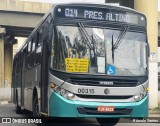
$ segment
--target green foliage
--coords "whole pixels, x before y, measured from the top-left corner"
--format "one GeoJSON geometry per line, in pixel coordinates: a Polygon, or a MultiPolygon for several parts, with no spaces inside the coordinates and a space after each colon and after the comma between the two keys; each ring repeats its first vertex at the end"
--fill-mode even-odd
{"type": "Polygon", "coordinates": [[[153,111],[160,111],[160,104],[159,106],[153,109],[153,111]]]}

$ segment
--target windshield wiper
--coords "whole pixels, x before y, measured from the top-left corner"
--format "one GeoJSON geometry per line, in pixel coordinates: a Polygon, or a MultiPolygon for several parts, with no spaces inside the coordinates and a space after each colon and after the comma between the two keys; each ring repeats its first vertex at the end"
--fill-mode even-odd
{"type": "Polygon", "coordinates": [[[125,28],[118,38],[113,46],[113,51],[118,48],[120,44],[123,39],[129,28],[129,26],[126,26],[125,28]]]}
{"type": "Polygon", "coordinates": [[[112,36],[112,50],[111,48],[112,52],[112,61],[114,65],[114,46],[113,35],[112,36]]]}
{"type": "Polygon", "coordinates": [[[79,27],[78,26],[80,33],[81,31],[82,36],[84,37],[86,41],[89,41],[87,42],[86,43],[90,49],[93,49],[91,45],[92,41],[89,37],[89,35],[84,26],[82,22],[79,22],[77,23],[79,27]]]}
{"type": "Polygon", "coordinates": [[[112,37],[112,50],[111,48],[112,52],[112,61],[114,64],[114,54],[115,48],[116,50],[119,46],[124,37],[127,32],[129,28],[129,26],[126,26],[125,28],[116,41],[114,45],[113,34],[112,37]]]}

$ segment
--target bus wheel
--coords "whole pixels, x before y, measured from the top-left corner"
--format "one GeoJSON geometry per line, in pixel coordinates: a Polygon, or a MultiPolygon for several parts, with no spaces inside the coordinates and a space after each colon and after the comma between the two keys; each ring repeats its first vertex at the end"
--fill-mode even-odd
{"type": "Polygon", "coordinates": [[[18,95],[16,93],[16,99],[15,104],[16,112],[17,114],[21,114],[22,112],[21,108],[22,107],[18,106],[18,95]]]}
{"type": "Polygon", "coordinates": [[[37,95],[34,99],[33,104],[33,117],[39,117],[40,116],[39,111],[38,99],[37,95]]]}
{"type": "Polygon", "coordinates": [[[109,124],[110,126],[114,126],[115,125],[119,122],[119,118],[97,118],[97,122],[102,126],[105,126],[109,124]]]}

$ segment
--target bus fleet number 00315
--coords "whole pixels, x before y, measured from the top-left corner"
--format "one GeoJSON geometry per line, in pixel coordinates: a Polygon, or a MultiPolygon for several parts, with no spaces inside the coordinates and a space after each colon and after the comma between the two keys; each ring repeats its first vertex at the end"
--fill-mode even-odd
{"type": "Polygon", "coordinates": [[[82,88],[78,88],[78,93],[81,94],[94,94],[95,90],[94,92],[94,89],[82,88]]]}

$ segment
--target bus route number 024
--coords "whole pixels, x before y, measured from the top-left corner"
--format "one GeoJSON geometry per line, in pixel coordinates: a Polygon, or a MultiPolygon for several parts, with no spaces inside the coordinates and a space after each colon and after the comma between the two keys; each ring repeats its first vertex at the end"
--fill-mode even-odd
{"type": "Polygon", "coordinates": [[[89,89],[83,88],[79,88],[78,91],[78,93],[83,94],[94,94],[95,90],[94,92],[94,89],[89,89]]]}

